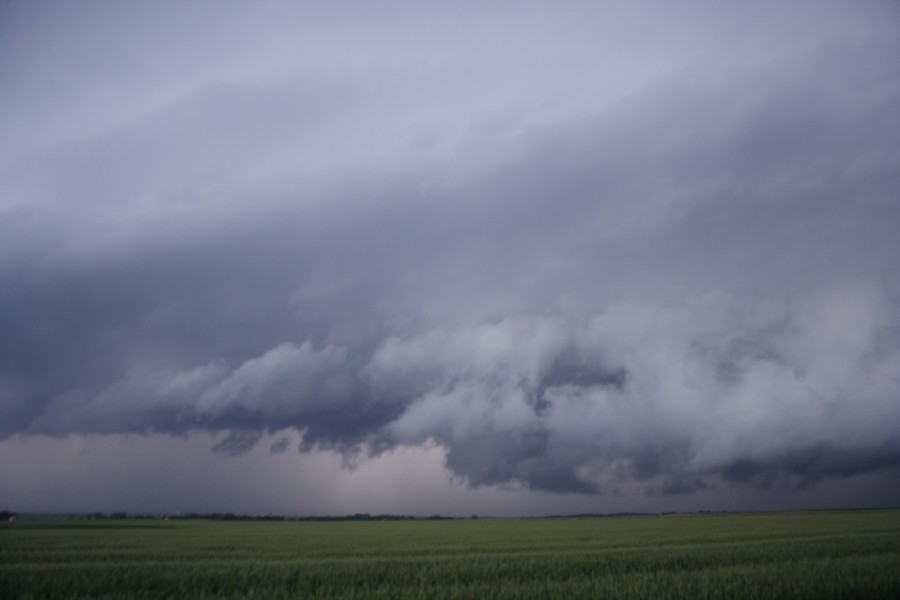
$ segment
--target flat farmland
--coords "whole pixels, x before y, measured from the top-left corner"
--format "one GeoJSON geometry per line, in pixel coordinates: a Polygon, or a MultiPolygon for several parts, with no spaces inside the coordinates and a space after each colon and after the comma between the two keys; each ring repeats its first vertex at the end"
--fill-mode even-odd
{"type": "Polygon", "coordinates": [[[823,512],[572,519],[296,522],[241,522],[170,520],[29,520],[0,526],[0,598],[708,598],[900,598],[900,511],[823,512]]]}

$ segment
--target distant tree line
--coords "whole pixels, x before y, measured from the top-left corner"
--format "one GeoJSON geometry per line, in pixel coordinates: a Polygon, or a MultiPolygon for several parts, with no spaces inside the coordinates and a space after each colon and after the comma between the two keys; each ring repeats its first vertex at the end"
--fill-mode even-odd
{"type": "Polygon", "coordinates": [[[186,519],[203,519],[237,521],[386,521],[409,520],[449,520],[454,518],[436,515],[425,517],[420,517],[404,515],[384,514],[373,515],[366,513],[358,513],[350,515],[332,516],[293,516],[271,515],[243,515],[231,513],[182,513],[169,518],[186,519]]]}
{"type": "Polygon", "coordinates": [[[367,513],[358,513],[350,515],[334,516],[294,516],[272,515],[254,515],[229,513],[178,513],[173,515],[131,514],[124,512],[117,512],[105,513],[96,512],[85,514],[71,514],[66,516],[71,519],[158,519],[209,520],[234,521],[387,521],[410,520],[451,520],[455,517],[435,515],[424,517],[403,515],[385,514],[372,515],[367,513]]]}

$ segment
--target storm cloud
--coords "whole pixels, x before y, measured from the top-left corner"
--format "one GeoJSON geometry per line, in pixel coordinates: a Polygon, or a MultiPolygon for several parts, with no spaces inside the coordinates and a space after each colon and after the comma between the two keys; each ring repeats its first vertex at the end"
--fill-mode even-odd
{"type": "Polygon", "coordinates": [[[0,30],[0,437],[229,432],[211,450],[226,456],[245,454],[266,439],[275,455],[294,442],[267,437],[294,429],[301,452],[328,450],[362,461],[402,447],[441,448],[448,471],[470,485],[607,495],[638,485],[647,494],[693,493],[715,485],[803,488],[831,479],[900,469],[900,62],[900,12],[894,3],[716,5],[499,3],[445,7],[398,4],[329,7],[291,3],[157,4],[4,4],[0,30]]]}

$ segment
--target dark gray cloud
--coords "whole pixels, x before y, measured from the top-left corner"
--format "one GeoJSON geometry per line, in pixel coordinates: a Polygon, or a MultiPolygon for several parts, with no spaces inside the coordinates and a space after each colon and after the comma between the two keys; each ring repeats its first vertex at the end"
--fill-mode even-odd
{"type": "MultiPolygon", "coordinates": [[[[900,39],[896,6],[873,2],[850,6],[812,4],[739,10],[695,4],[679,16],[663,5],[639,8],[497,5],[469,26],[466,6],[440,12],[396,6],[351,16],[276,2],[250,17],[238,2],[213,18],[227,37],[195,38],[201,7],[92,4],[83,15],[6,5],[1,51],[0,205],[0,435],[159,434],[230,431],[213,449],[229,456],[248,452],[268,434],[290,428],[302,432],[301,448],[378,455],[398,446],[440,446],[450,470],[473,486],[521,486],[534,490],[613,494],[637,481],[651,494],[699,493],[720,484],[800,487],[900,466],[900,279],[896,235],[900,211],[900,39]]],[[[289,442],[279,437],[270,453],[280,454],[289,442]]]]}

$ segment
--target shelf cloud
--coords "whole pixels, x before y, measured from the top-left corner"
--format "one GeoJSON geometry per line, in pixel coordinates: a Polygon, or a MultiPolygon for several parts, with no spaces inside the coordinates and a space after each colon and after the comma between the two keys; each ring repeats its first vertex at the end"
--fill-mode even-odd
{"type": "Polygon", "coordinates": [[[6,5],[0,11],[0,409],[0,437],[228,432],[210,451],[237,457],[265,442],[276,455],[299,444],[299,452],[334,451],[353,462],[409,447],[440,448],[449,472],[471,486],[606,495],[639,486],[650,495],[701,494],[720,485],[796,489],[866,473],[894,473],[900,465],[900,267],[897,237],[900,206],[900,12],[889,2],[766,4],[732,8],[710,3],[617,5],[515,3],[328,7],[289,3],[155,4],[6,5]]]}

